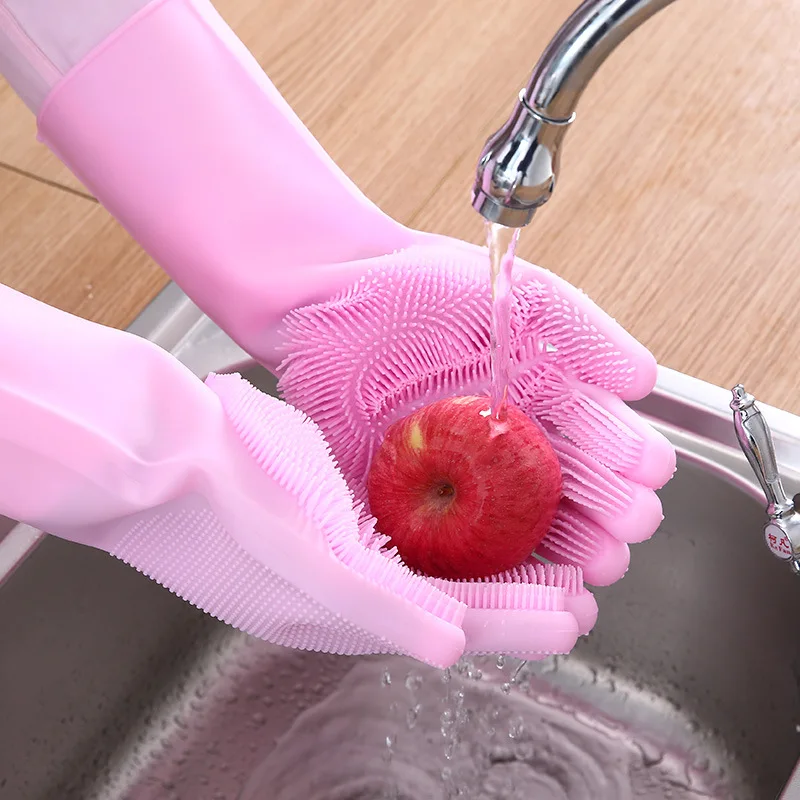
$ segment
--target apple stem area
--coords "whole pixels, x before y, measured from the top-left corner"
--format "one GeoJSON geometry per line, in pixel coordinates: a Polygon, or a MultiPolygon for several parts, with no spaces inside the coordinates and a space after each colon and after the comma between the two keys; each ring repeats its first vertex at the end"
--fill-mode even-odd
{"type": "Polygon", "coordinates": [[[429,491],[429,505],[440,514],[444,515],[451,509],[456,499],[456,490],[454,482],[450,481],[445,478],[435,482],[429,491]]]}

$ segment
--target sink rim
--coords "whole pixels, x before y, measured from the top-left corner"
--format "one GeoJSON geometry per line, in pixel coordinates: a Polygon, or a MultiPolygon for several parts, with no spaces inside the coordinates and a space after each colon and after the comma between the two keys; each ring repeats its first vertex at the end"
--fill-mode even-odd
{"type": "MultiPolygon", "coordinates": [[[[763,493],[736,442],[729,406],[730,390],[659,365],[656,386],[648,397],[630,404],[673,443],[679,455],[679,460],[687,460],[698,464],[764,505],[763,493]]],[[[129,332],[149,340],[171,353],[196,375],[201,378],[211,372],[230,372],[254,364],[253,359],[214,324],[185,294],[175,283],[170,282],[144,309],[128,328],[129,332]]],[[[777,407],[758,403],[772,430],[778,466],[791,494],[800,490],[800,417],[777,407]]],[[[5,582],[48,535],[29,525],[17,524],[0,542],[0,591],[5,582]]],[[[799,759],[778,800],[800,800],[800,761],[799,759]]],[[[776,562],[776,569],[786,568],[776,562]]]]}

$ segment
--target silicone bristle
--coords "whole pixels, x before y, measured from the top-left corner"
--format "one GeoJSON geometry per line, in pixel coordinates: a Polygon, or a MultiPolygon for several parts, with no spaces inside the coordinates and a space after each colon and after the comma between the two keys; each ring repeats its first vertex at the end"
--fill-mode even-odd
{"type": "Polygon", "coordinates": [[[579,379],[603,388],[618,395],[624,394],[633,383],[636,367],[628,357],[604,334],[599,325],[590,320],[587,312],[566,297],[555,282],[534,281],[522,294],[522,301],[525,306],[525,325],[522,332],[531,332],[557,352],[559,362],[565,370],[579,379]]]}
{"type": "Polygon", "coordinates": [[[586,635],[593,627],[597,618],[597,604],[592,594],[584,587],[581,569],[572,565],[546,564],[532,558],[516,568],[481,581],[453,581],[438,579],[431,580],[440,589],[465,603],[469,608],[490,609],[521,609],[543,611],[568,611],[577,619],[580,633],[586,635]]]}
{"type": "MultiPolygon", "coordinates": [[[[304,410],[319,425],[356,499],[368,506],[366,483],[372,458],[392,422],[445,397],[487,394],[490,383],[490,291],[486,253],[464,247],[420,245],[365,263],[365,275],[331,300],[292,311],[284,321],[284,358],[279,386],[286,401],[304,410]]],[[[646,452],[643,430],[627,423],[632,418],[621,411],[621,398],[645,395],[656,378],[653,357],[581,294],[543,270],[529,269],[516,275],[510,319],[512,368],[508,397],[540,425],[552,442],[561,463],[564,498],[555,521],[542,546],[542,557],[583,566],[587,580],[602,584],[620,578],[630,560],[626,542],[639,541],[653,533],[658,503],[649,502],[645,521],[639,526],[637,512],[652,492],[627,480],[629,474],[661,475],[663,463],[639,470],[646,452]]]]}
{"type": "Polygon", "coordinates": [[[254,636],[292,648],[330,652],[344,655],[397,652],[396,646],[329,611],[251,557],[230,536],[202,500],[195,496],[184,500],[180,506],[158,508],[134,524],[112,554],[187,601],[218,619],[254,636]]]}
{"type": "Polygon", "coordinates": [[[374,542],[374,521],[368,518],[359,522],[359,511],[341,473],[330,458],[330,451],[318,426],[303,413],[275,398],[258,391],[239,375],[209,375],[206,382],[222,401],[226,413],[240,437],[264,472],[297,498],[314,529],[322,532],[330,549],[340,562],[368,581],[405,599],[446,622],[457,624],[463,616],[463,606],[456,600],[438,591],[422,577],[409,570],[394,552],[384,550],[374,542]]]}
{"type": "MultiPolygon", "coordinates": [[[[382,258],[382,266],[369,271],[362,280],[329,302],[294,310],[285,320],[285,350],[280,387],[286,401],[304,410],[320,425],[347,479],[363,500],[363,485],[372,452],[387,426],[398,417],[444,396],[486,393],[490,375],[488,319],[491,304],[485,257],[464,254],[430,248],[414,248],[382,258]]],[[[515,289],[512,317],[512,348],[526,369],[555,357],[551,350],[555,345],[559,365],[567,365],[577,376],[590,378],[608,390],[619,391],[631,385],[633,367],[600,330],[587,323],[584,314],[561,296],[555,287],[534,279],[515,289]]],[[[525,389],[512,386],[512,397],[525,389]]]]}
{"type": "Polygon", "coordinates": [[[622,577],[628,568],[630,557],[628,545],[612,536],[595,523],[584,516],[581,511],[569,503],[562,503],[559,507],[555,518],[548,533],[535,552],[549,561],[560,563],[564,562],[581,566],[584,579],[591,584],[601,586],[609,585],[622,577]]]}
{"type": "Polygon", "coordinates": [[[531,580],[547,586],[554,586],[563,589],[567,597],[586,591],[583,584],[582,572],[580,568],[570,565],[555,565],[532,561],[528,561],[522,567],[526,572],[531,580]]]}
{"type": "Polygon", "coordinates": [[[565,608],[577,618],[581,635],[588,634],[593,628],[597,620],[598,612],[597,602],[592,594],[585,588],[581,569],[572,565],[547,564],[531,559],[523,565],[522,569],[526,571],[530,580],[535,580],[544,585],[560,587],[565,593],[565,608]]]}
{"type": "Polygon", "coordinates": [[[562,439],[550,439],[559,458],[563,483],[562,490],[565,498],[583,506],[589,507],[609,517],[625,512],[630,507],[632,496],[629,485],[610,469],[604,467],[570,443],[562,439]]]}
{"type": "Polygon", "coordinates": [[[431,583],[444,592],[466,604],[469,608],[488,609],[507,609],[553,611],[563,611],[565,607],[565,591],[560,587],[534,583],[516,583],[506,581],[502,575],[494,580],[489,579],[482,581],[453,581],[442,579],[430,579],[431,583]]]}
{"type": "Polygon", "coordinates": [[[595,400],[585,394],[577,393],[565,378],[563,373],[551,364],[544,363],[533,366],[519,376],[513,387],[511,399],[527,413],[545,423],[549,423],[555,432],[571,441],[583,451],[607,467],[624,474],[635,467],[641,460],[644,444],[644,438],[595,400]]]}
{"type": "Polygon", "coordinates": [[[603,543],[600,535],[596,527],[590,525],[583,517],[568,506],[562,505],[559,509],[544,542],[550,549],[559,552],[563,557],[578,563],[587,563],[601,552],[603,543]]]}

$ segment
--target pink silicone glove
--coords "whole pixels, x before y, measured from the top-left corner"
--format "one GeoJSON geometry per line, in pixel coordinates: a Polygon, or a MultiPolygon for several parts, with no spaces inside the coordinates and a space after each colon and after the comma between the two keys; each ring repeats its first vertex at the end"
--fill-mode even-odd
{"type": "MultiPolygon", "coordinates": [[[[235,340],[273,371],[288,354],[282,385],[287,395],[320,423],[356,496],[361,498],[369,454],[390,421],[440,394],[485,391],[488,359],[486,254],[478,248],[404,228],[382,214],[344,177],[294,115],[242,45],[205,0],[156,0],[96,49],[51,92],[39,114],[39,134],[185,290],[235,340]]],[[[660,507],[652,489],[667,480],[675,464],[671,447],[621,402],[648,393],[656,377],[653,357],[583,296],[555,276],[519,261],[515,318],[518,366],[511,397],[548,429],[563,464],[566,500],[541,552],[555,561],[580,565],[595,583],[613,583],[627,568],[627,543],[650,536],[660,519],[660,507]]],[[[472,605],[464,620],[469,650],[535,652],[536,630],[550,617],[531,591],[522,605],[514,591],[502,592],[500,601],[459,585],[444,587],[472,605]],[[501,631],[515,628],[515,635],[502,641],[501,631]]],[[[585,633],[592,612],[580,614],[573,604],[592,605],[573,569],[570,601],[585,633]]],[[[503,577],[503,581],[536,582],[533,568],[503,577]]]]}
{"type": "Polygon", "coordinates": [[[76,318],[0,285],[0,513],[65,539],[107,551],[214,616],[262,639],[288,646],[343,654],[404,653],[440,667],[454,663],[464,650],[463,605],[411,575],[405,567],[365,546],[373,531],[359,520],[352,496],[332,460],[319,430],[294,408],[261,393],[236,376],[210,376],[205,385],[169,354],[144,339],[76,318]]]}
{"type": "MultiPolygon", "coordinates": [[[[648,352],[587,298],[553,274],[517,260],[514,273],[511,401],[545,428],[562,466],[564,496],[553,525],[537,553],[552,562],[579,566],[588,583],[607,586],[622,577],[629,564],[628,544],[650,538],[662,520],[660,501],[653,490],[663,486],[675,470],[673,447],[622,401],[644,397],[655,386],[656,364],[648,352]]],[[[490,293],[486,250],[453,241],[419,246],[364,264],[364,278],[327,302],[304,307],[290,313],[285,323],[287,354],[279,386],[286,400],[310,415],[319,424],[357,499],[367,501],[365,484],[371,460],[389,424],[444,396],[488,394],[490,293]]]]}

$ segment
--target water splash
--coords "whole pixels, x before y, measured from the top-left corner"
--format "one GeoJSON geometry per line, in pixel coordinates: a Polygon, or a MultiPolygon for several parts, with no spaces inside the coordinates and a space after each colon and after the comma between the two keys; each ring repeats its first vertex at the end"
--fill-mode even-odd
{"type": "Polygon", "coordinates": [[[522,661],[467,658],[445,673],[416,665],[403,677],[393,668],[391,681],[384,680],[385,662],[359,662],[330,696],[299,716],[258,770],[241,800],[259,800],[267,789],[275,797],[322,797],[313,787],[325,786],[325,797],[414,798],[418,800],[589,800],[729,800],[711,773],[654,745],[583,710],[571,707],[543,683],[541,664],[528,670],[522,661]]]}

